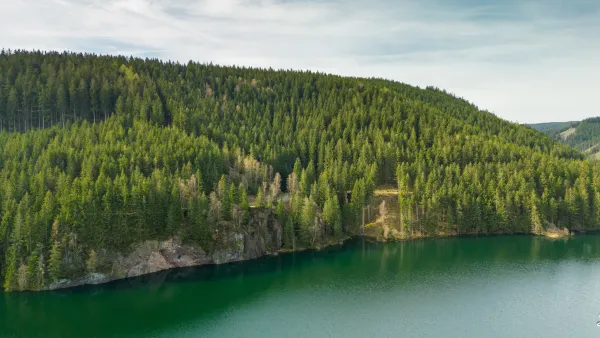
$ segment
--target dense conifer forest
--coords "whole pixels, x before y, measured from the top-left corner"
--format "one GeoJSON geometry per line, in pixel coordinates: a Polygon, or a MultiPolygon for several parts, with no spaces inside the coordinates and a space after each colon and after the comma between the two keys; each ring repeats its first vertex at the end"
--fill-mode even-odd
{"type": "Polygon", "coordinates": [[[509,123],[457,97],[433,87],[422,89],[382,79],[351,78],[307,72],[267,70],[83,54],[4,51],[0,52],[0,279],[5,290],[38,289],[60,278],[83,273],[71,270],[69,259],[84,257],[88,269],[93,272],[96,252],[102,249],[128,251],[133,244],[149,239],[165,239],[175,235],[209,250],[216,231],[234,231],[247,223],[253,208],[269,208],[284,226],[284,248],[313,246],[312,233],[317,214],[324,220],[330,238],[342,238],[359,232],[362,211],[378,186],[398,186],[399,227],[405,235],[540,233],[557,226],[579,231],[600,229],[600,168],[578,152],[526,126],[509,123]]]}

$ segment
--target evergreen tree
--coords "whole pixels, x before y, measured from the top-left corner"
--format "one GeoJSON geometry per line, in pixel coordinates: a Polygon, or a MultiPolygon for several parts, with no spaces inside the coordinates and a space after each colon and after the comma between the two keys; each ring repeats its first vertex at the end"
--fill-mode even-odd
{"type": "Polygon", "coordinates": [[[325,203],[323,210],[323,220],[332,227],[333,233],[337,236],[341,235],[342,231],[341,209],[340,208],[339,203],[336,196],[330,196],[325,203]]]}
{"type": "Polygon", "coordinates": [[[313,201],[308,198],[304,198],[302,209],[300,217],[301,233],[302,243],[307,246],[312,246],[316,239],[316,209],[313,201]]]}

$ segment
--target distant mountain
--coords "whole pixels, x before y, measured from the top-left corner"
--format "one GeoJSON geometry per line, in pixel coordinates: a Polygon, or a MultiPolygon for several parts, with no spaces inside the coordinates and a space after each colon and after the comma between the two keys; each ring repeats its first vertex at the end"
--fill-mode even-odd
{"type": "Polygon", "coordinates": [[[529,126],[537,130],[545,133],[549,136],[595,159],[600,159],[600,117],[594,117],[582,121],[568,122],[556,122],[536,124],[530,124],[529,126]]]}

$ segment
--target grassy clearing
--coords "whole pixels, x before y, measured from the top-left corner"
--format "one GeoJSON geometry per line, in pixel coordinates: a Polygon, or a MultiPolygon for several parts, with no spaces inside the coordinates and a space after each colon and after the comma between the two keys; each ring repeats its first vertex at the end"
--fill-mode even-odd
{"type": "Polygon", "coordinates": [[[374,196],[377,197],[391,197],[398,196],[398,189],[392,186],[382,186],[374,191],[374,196]]]}
{"type": "Polygon", "coordinates": [[[576,131],[576,130],[577,129],[572,127],[561,133],[559,135],[562,140],[566,140],[569,136],[573,135],[576,131]]]}

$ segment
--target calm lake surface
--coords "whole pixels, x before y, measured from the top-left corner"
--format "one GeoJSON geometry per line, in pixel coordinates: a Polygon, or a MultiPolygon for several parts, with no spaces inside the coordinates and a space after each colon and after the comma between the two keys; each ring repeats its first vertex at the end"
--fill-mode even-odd
{"type": "Polygon", "coordinates": [[[0,337],[398,337],[403,336],[418,337],[600,337],[599,317],[600,311],[600,235],[588,235],[562,240],[553,240],[523,236],[424,240],[400,243],[376,244],[360,239],[324,251],[299,253],[235,264],[180,270],[98,286],[56,292],[0,294],[0,337]]]}

